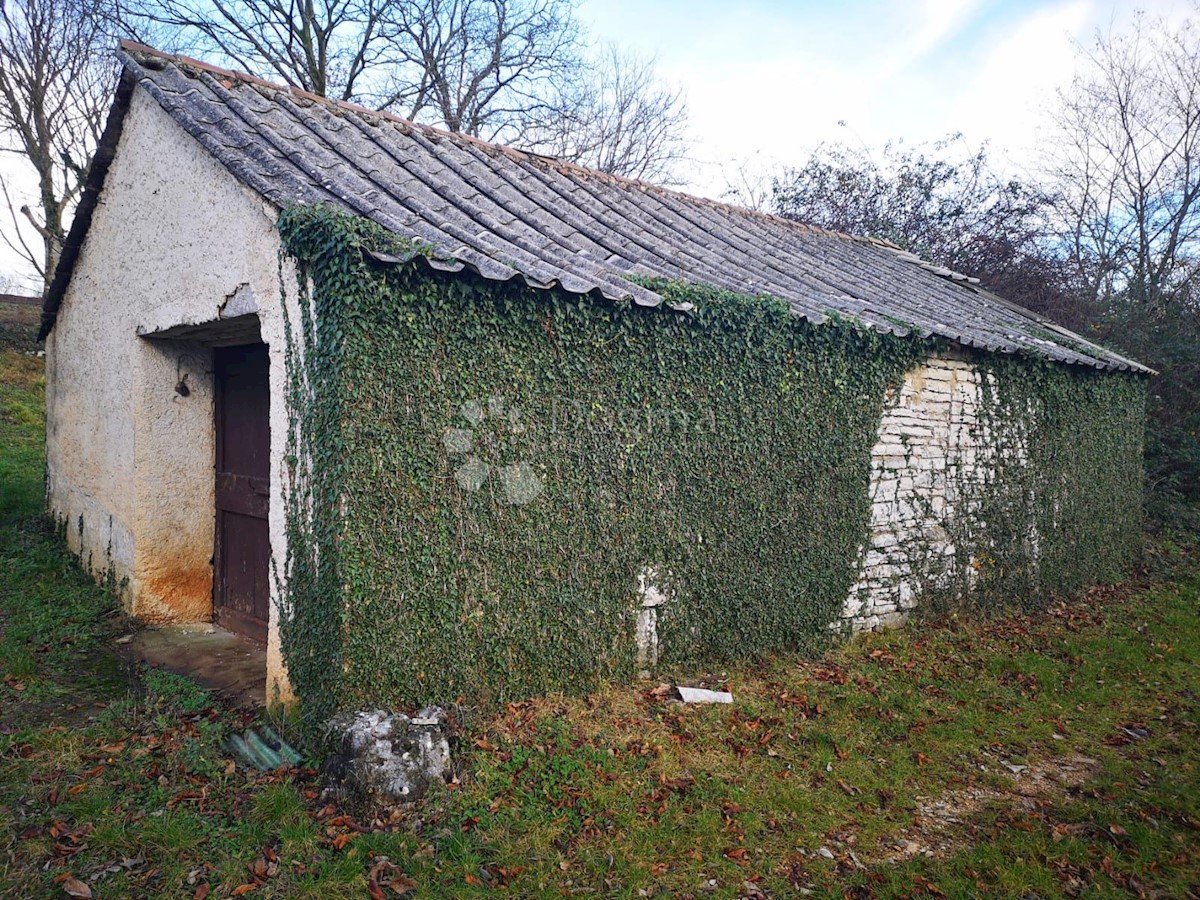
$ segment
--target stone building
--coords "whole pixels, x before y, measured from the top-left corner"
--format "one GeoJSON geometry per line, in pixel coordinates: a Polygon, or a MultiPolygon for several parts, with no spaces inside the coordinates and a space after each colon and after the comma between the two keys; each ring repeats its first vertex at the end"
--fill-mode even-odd
{"type": "MultiPolygon", "coordinates": [[[[296,485],[311,476],[297,440],[298,396],[321,388],[296,367],[317,345],[300,340],[319,279],[283,240],[280,214],[321,206],[369,223],[364,262],[386,291],[403,276],[540,300],[703,321],[703,301],[674,296],[662,285],[698,285],[733,296],[783,304],[808,331],[882,336],[911,357],[906,370],[875,398],[878,425],[852,470],[861,498],[845,505],[856,541],[820,575],[845,597],[828,618],[862,629],[899,622],[926,596],[968,594],[977,580],[1002,574],[992,559],[1006,540],[978,523],[1003,519],[984,508],[1004,492],[1027,512],[1017,544],[1033,584],[1045,553],[1078,554],[1066,587],[1110,574],[1081,551],[1136,522],[1140,455],[1137,394],[1147,369],[983,290],[975,281],[875,241],[859,240],[454,135],[125,43],[119,54],[123,72],[101,147],[46,303],[48,503],[71,548],[94,574],[114,577],[130,614],[149,623],[211,621],[266,644],[273,696],[290,697],[288,670],[298,665],[281,626],[306,612],[301,599],[288,600],[306,521],[357,514],[355,489],[333,486],[334,510],[298,511],[296,485]],[[1088,502],[1109,504],[1111,516],[1081,537],[1054,543],[1075,502],[1069,469],[1057,469],[1054,498],[1010,473],[1024,470],[1039,423],[1006,427],[993,412],[1007,372],[1023,366],[1069,379],[1101,405],[1111,383],[1135,399],[1115,414],[1119,441],[1095,456],[1107,479],[1088,502]]],[[[568,551],[548,537],[541,551],[550,562],[510,565],[523,594],[595,583],[598,601],[579,606],[596,617],[554,646],[567,647],[591,628],[612,632],[605,650],[628,658],[598,666],[602,675],[710,653],[736,655],[719,623],[720,601],[683,579],[670,557],[618,564],[579,550],[580,573],[560,563],[568,551]],[[709,604],[703,617],[675,613],[691,603],[709,604]]],[[[380,573],[422,540],[423,515],[415,505],[386,541],[387,528],[346,529],[320,553],[337,553],[341,611],[329,624],[328,642],[351,654],[359,606],[383,618],[421,597],[454,609],[441,647],[486,631],[503,666],[519,667],[524,639],[495,637],[493,598],[469,572],[443,576],[445,556],[432,555],[426,588],[389,594],[400,575],[355,574],[355,560],[378,558],[380,573]]],[[[771,518],[769,502],[744,505],[757,536],[748,538],[736,512],[693,535],[695,543],[762,545],[773,561],[743,573],[757,586],[726,617],[741,620],[753,650],[770,649],[770,609],[807,602],[772,585],[797,585],[775,543],[791,527],[799,558],[818,529],[797,513],[771,518]]],[[[447,478],[411,477],[429,497],[453,487],[477,492],[489,469],[472,452],[471,432],[487,414],[508,416],[516,434],[518,408],[485,396],[463,402],[464,423],[433,422],[427,449],[447,478]]],[[[555,466],[498,468],[496,504],[553,503],[555,466]]],[[[560,679],[551,658],[523,686],[570,686],[587,661],[560,679]]],[[[769,440],[746,475],[746,492],[773,479],[769,440]]],[[[421,674],[377,699],[418,701],[415,693],[437,694],[421,674]]],[[[370,442],[345,439],[348,469],[367,471],[370,442]]],[[[371,385],[380,421],[400,421],[387,390],[371,385]]],[[[438,501],[436,514],[458,522],[484,513],[438,501]]],[[[1052,456],[1093,441],[1063,431],[1052,456]]],[[[600,516],[622,501],[567,500],[600,516]]],[[[640,504],[619,514],[627,523],[663,513],[640,504]]],[[[695,528],[681,525],[670,546],[683,548],[695,528]]],[[[660,486],[675,478],[668,459],[656,477],[660,486]]],[[[724,419],[713,416],[713,441],[720,446],[724,419]]],[[[801,484],[784,506],[809,502],[801,484]]],[[[375,666],[402,665],[377,649],[375,666]]],[[[367,347],[378,324],[354,333],[367,347]]],[[[381,466],[379,479],[409,477],[381,466]]],[[[360,434],[347,418],[338,434],[360,434]]]]}

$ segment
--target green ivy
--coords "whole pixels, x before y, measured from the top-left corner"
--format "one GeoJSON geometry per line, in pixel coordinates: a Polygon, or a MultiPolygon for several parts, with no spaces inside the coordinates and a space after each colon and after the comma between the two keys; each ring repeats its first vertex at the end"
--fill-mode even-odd
{"type": "MultiPolygon", "coordinates": [[[[826,640],[855,577],[869,518],[870,454],[889,388],[932,349],[929,342],[883,335],[844,320],[815,326],[790,314],[784,302],[698,286],[648,281],[668,301],[688,301],[693,309],[654,308],[432,270],[415,248],[363,220],[312,207],[288,210],[279,221],[286,253],[299,263],[301,312],[288,318],[290,488],[287,573],[275,573],[285,604],[283,648],[294,688],[313,722],[340,707],[373,704],[407,706],[465,698],[481,706],[555,689],[582,692],[602,677],[625,678],[633,674],[638,575],[650,569],[671,597],[657,620],[663,664],[668,667],[737,659],[826,640]],[[368,250],[411,260],[403,264],[377,264],[368,250]]],[[[1137,526],[1123,505],[1122,518],[1083,533],[1078,550],[1041,548],[1057,564],[1052,587],[1073,586],[1096,553],[1096,541],[1137,526]]],[[[1141,448],[1116,438],[1088,451],[1102,469],[1107,448],[1120,444],[1121,462],[1093,492],[1121,491],[1141,448]]],[[[1070,466],[1071,438],[1048,438],[1030,453],[1055,478],[1070,466]]],[[[1079,381],[1037,365],[1037,377],[1070,395],[1078,386],[1133,382],[1114,375],[1079,381]]],[[[1088,409],[1103,412],[1115,395],[1097,386],[1088,409]]],[[[1002,416],[1024,402],[1016,395],[996,408],[1002,416]]],[[[1124,414],[1136,419],[1135,389],[1130,387],[1124,414]]],[[[1075,481],[1061,488],[1072,515],[1075,481]]],[[[1002,495],[1013,480],[1003,472],[993,486],[1002,495]]]]}
{"type": "MultiPolygon", "coordinates": [[[[961,572],[975,571],[947,600],[959,606],[965,601],[985,607],[1040,604],[1053,595],[1069,595],[1093,583],[1117,581],[1141,555],[1143,444],[1146,394],[1145,379],[1025,358],[987,356],[978,362],[984,376],[976,443],[986,448],[979,471],[984,478],[965,495],[975,514],[954,521],[949,529],[957,548],[961,572]]],[[[936,612],[947,601],[930,597],[924,606],[936,612]]]]}

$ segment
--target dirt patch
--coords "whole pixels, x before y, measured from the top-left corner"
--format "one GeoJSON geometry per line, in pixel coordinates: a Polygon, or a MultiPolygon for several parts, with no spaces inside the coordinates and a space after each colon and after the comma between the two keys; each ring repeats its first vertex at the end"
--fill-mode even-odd
{"type": "Polygon", "coordinates": [[[1062,756],[1045,758],[1022,765],[996,758],[993,765],[984,766],[985,770],[999,774],[1006,783],[1001,785],[977,785],[956,787],[932,797],[918,797],[912,825],[892,842],[882,841],[876,862],[894,862],[920,855],[937,858],[948,855],[969,843],[969,832],[973,822],[986,807],[993,804],[1003,804],[1016,809],[1034,812],[1050,801],[1056,801],[1095,777],[1101,768],[1099,760],[1073,753],[1062,756]]]}
{"type": "Polygon", "coordinates": [[[266,656],[265,650],[229,632],[209,624],[198,624],[143,628],[117,640],[117,651],[131,661],[142,662],[193,678],[203,686],[221,695],[232,704],[244,709],[259,709],[265,705],[266,656]]]}

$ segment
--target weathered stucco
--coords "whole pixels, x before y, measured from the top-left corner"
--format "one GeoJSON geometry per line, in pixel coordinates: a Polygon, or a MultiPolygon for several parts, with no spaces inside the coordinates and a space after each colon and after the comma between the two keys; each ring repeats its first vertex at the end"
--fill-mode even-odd
{"type": "MultiPolygon", "coordinates": [[[[257,311],[262,340],[270,346],[272,397],[283,397],[284,372],[276,211],[239,183],[141,91],[136,89],[85,245],[47,343],[47,465],[49,510],[65,527],[69,546],[96,577],[112,576],[129,613],[148,622],[199,621],[211,618],[214,509],[214,446],[212,348],[215,342],[245,342],[245,317],[257,311]],[[168,329],[220,320],[240,312],[242,331],[214,326],[185,340],[152,337],[168,329]]],[[[281,563],[284,552],[283,506],[279,495],[287,412],[272,402],[272,551],[281,563]]],[[[273,603],[268,655],[271,679],[287,699],[273,603]]]]}

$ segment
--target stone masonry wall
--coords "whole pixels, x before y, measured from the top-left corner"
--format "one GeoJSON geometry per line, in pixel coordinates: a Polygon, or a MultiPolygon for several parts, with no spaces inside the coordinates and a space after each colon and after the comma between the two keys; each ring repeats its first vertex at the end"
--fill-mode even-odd
{"type": "Polygon", "coordinates": [[[972,487],[983,480],[991,453],[979,417],[981,375],[966,355],[948,351],[931,358],[909,372],[884,414],[872,455],[870,540],[861,553],[860,575],[847,597],[842,618],[855,630],[870,630],[902,623],[923,593],[945,587],[958,576],[959,552],[946,525],[971,514],[972,487]]]}

